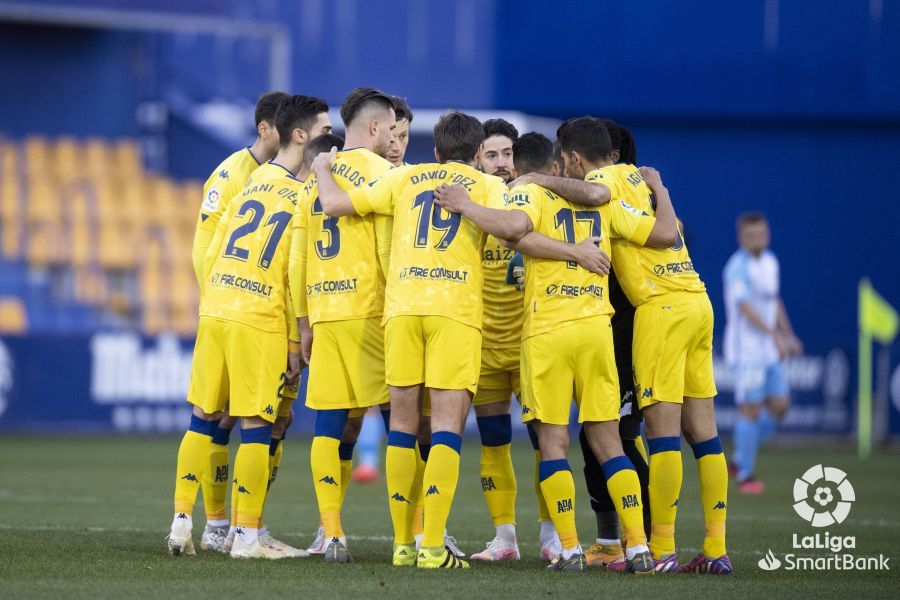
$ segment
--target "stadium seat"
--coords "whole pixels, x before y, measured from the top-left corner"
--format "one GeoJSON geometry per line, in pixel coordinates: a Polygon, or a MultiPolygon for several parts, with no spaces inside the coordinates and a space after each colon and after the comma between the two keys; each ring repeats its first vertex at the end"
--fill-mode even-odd
{"type": "Polygon", "coordinates": [[[0,334],[9,335],[24,334],[28,328],[28,319],[24,304],[18,297],[0,297],[0,334]]]}

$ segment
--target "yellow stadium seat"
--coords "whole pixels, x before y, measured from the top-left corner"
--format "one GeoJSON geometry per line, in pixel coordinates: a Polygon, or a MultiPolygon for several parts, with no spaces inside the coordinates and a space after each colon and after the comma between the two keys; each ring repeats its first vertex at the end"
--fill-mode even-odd
{"type": "Polygon", "coordinates": [[[15,297],[0,297],[0,334],[9,335],[17,335],[25,333],[28,328],[28,322],[26,310],[21,300],[15,297]]]}
{"type": "Polygon", "coordinates": [[[29,264],[34,267],[46,267],[51,263],[53,238],[50,226],[45,224],[37,224],[29,229],[27,240],[27,259],[29,264]]]}
{"type": "Polygon", "coordinates": [[[48,141],[44,138],[40,136],[30,136],[24,140],[24,152],[26,164],[26,168],[29,174],[38,174],[43,173],[44,177],[50,170],[50,149],[48,141]]]}
{"type": "Polygon", "coordinates": [[[67,182],[84,176],[80,167],[82,149],[76,139],[69,137],[62,137],[57,140],[50,153],[53,169],[58,179],[63,182],[67,182]]]}
{"type": "Polygon", "coordinates": [[[140,151],[138,144],[135,140],[125,139],[117,142],[114,147],[115,161],[115,169],[124,176],[129,177],[133,177],[140,176],[144,171],[140,151]]]}
{"type": "Polygon", "coordinates": [[[75,295],[78,300],[84,303],[92,305],[103,305],[106,301],[106,283],[104,273],[98,269],[91,267],[79,268],[75,270],[75,295]]]}
{"type": "Polygon", "coordinates": [[[28,222],[58,222],[61,216],[62,208],[60,189],[49,180],[37,178],[32,178],[29,183],[26,207],[26,218],[28,222]]]}
{"type": "Polygon", "coordinates": [[[114,153],[108,141],[97,138],[90,138],[85,141],[83,153],[84,165],[85,172],[92,178],[107,177],[116,171],[112,167],[114,160],[114,153]]]}
{"type": "Polygon", "coordinates": [[[87,267],[92,261],[94,250],[91,229],[87,224],[80,224],[74,223],[70,233],[70,245],[69,262],[73,267],[82,268],[87,267]]]}

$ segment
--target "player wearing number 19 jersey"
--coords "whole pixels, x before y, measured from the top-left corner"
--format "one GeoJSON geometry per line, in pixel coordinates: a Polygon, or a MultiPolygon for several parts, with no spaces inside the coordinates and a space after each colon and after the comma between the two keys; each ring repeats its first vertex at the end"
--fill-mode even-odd
{"type": "Polygon", "coordinates": [[[377,213],[394,217],[384,313],[385,331],[386,380],[389,385],[392,415],[386,463],[389,500],[395,536],[394,564],[434,568],[467,568],[469,564],[453,556],[444,546],[444,531],[458,480],[462,427],[472,393],[476,390],[480,364],[482,312],[482,252],[485,234],[471,223],[434,205],[434,190],[443,183],[456,183],[466,188],[473,199],[480,204],[502,207],[508,190],[502,180],[477,171],[473,164],[484,134],[476,118],[454,111],[444,115],[435,127],[436,158],[440,161],[391,170],[370,186],[343,192],[331,178],[330,157],[319,156],[313,167],[319,179],[319,192],[325,213],[333,216],[377,213]],[[416,554],[412,532],[416,463],[415,442],[419,424],[419,390],[423,383],[430,390],[432,418],[432,446],[423,477],[424,505],[424,530],[421,550],[416,554]]]}
{"type": "MultiPolygon", "coordinates": [[[[312,476],[327,545],[324,558],[326,562],[341,563],[352,562],[340,518],[343,500],[350,478],[353,448],[367,407],[388,403],[384,372],[384,336],[382,324],[385,279],[379,255],[389,248],[390,224],[388,217],[351,215],[338,218],[324,214],[319,200],[317,176],[310,176],[297,207],[292,247],[293,265],[291,280],[294,300],[304,333],[304,354],[309,356],[310,369],[306,405],[316,411],[316,427],[311,449],[312,476]]],[[[395,120],[392,98],[373,88],[359,88],[352,91],[342,105],[341,112],[345,125],[347,150],[338,152],[330,174],[343,190],[365,187],[393,167],[384,157],[391,141],[395,120]]]]}

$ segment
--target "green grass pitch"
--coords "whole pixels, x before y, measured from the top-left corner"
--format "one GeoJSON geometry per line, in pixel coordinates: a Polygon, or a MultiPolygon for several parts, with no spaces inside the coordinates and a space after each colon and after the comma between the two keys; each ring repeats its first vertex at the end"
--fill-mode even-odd
{"type": "MultiPolygon", "coordinates": [[[[594,571],[584,574],[547,574],[538,558],[536,511],[532,485],[532,454],[526,439],[515,442],[514,458],[519,479],[518,518],[522,560],[516,563],[476,564],[468,571],[428,572],[390,567],[390,527],[384,483],[350,486],[344,510],[344,522],[356,565],[327,566],[318,558],[275,561],[239,561],[199,551],[199,535],[203,525],[202,504],[198,502],[195,518],[196,557],[168,557],[164,540],[172,517],[171,498],[177,442],[175,438],[35,438],[3,436],[0,445],[0,598],[240,598],[315,597],[452,598],[596,597],[617,598],[712,598],[899,597],[900,589],[896,562],[900,548],[899,454],[880,454],[860,463],[849,450],[776,448],[760,455],[760,475],[769,486],[764,496],[747,497],[730,490],[728,532],[729,552],[737,572],[731,577],[674,575],[639,578],[594,571]],[[793,480],[818,462],[846,470],[858,496],[846,522],[829,530],[832,535],[856,535],[858,555],[890,555],[890,572],[763,572],[756,563],[770,547],[779,557],[790,551],[792,533],[813,533],[792,510],[793,480]]],[[[308,439],[288,438],[279,478],[272,491],[266,514],[273,535],[304,548],[318,523],[309,470],[308,439]]],[[[464,442],[461,479],[448,529],[467,553],[480,550],[493,532],[479,483],[477,439],[464,442]]],[[[697,499],[696,466],[686,449],[684,486],[679,508],[678,535],[680,555],[686,560],[697,551],[702,539],[702,520],[697,499]]],[[[596,532],[583,484],[579,451],[571,454],[578,487],[576,506],[580,536],[587,543],[596,532]]]]}

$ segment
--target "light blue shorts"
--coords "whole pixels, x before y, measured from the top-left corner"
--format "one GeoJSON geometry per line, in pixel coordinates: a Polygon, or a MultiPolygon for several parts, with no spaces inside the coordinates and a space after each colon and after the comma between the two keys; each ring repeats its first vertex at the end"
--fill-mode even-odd
{"type": "Polygon", "coordinates": [[[735,404],[758,404],[770,397],[787,397],[790,391],[783,363],[776,362],[766,365],[744,365],[735,367],[735,404]]]}

